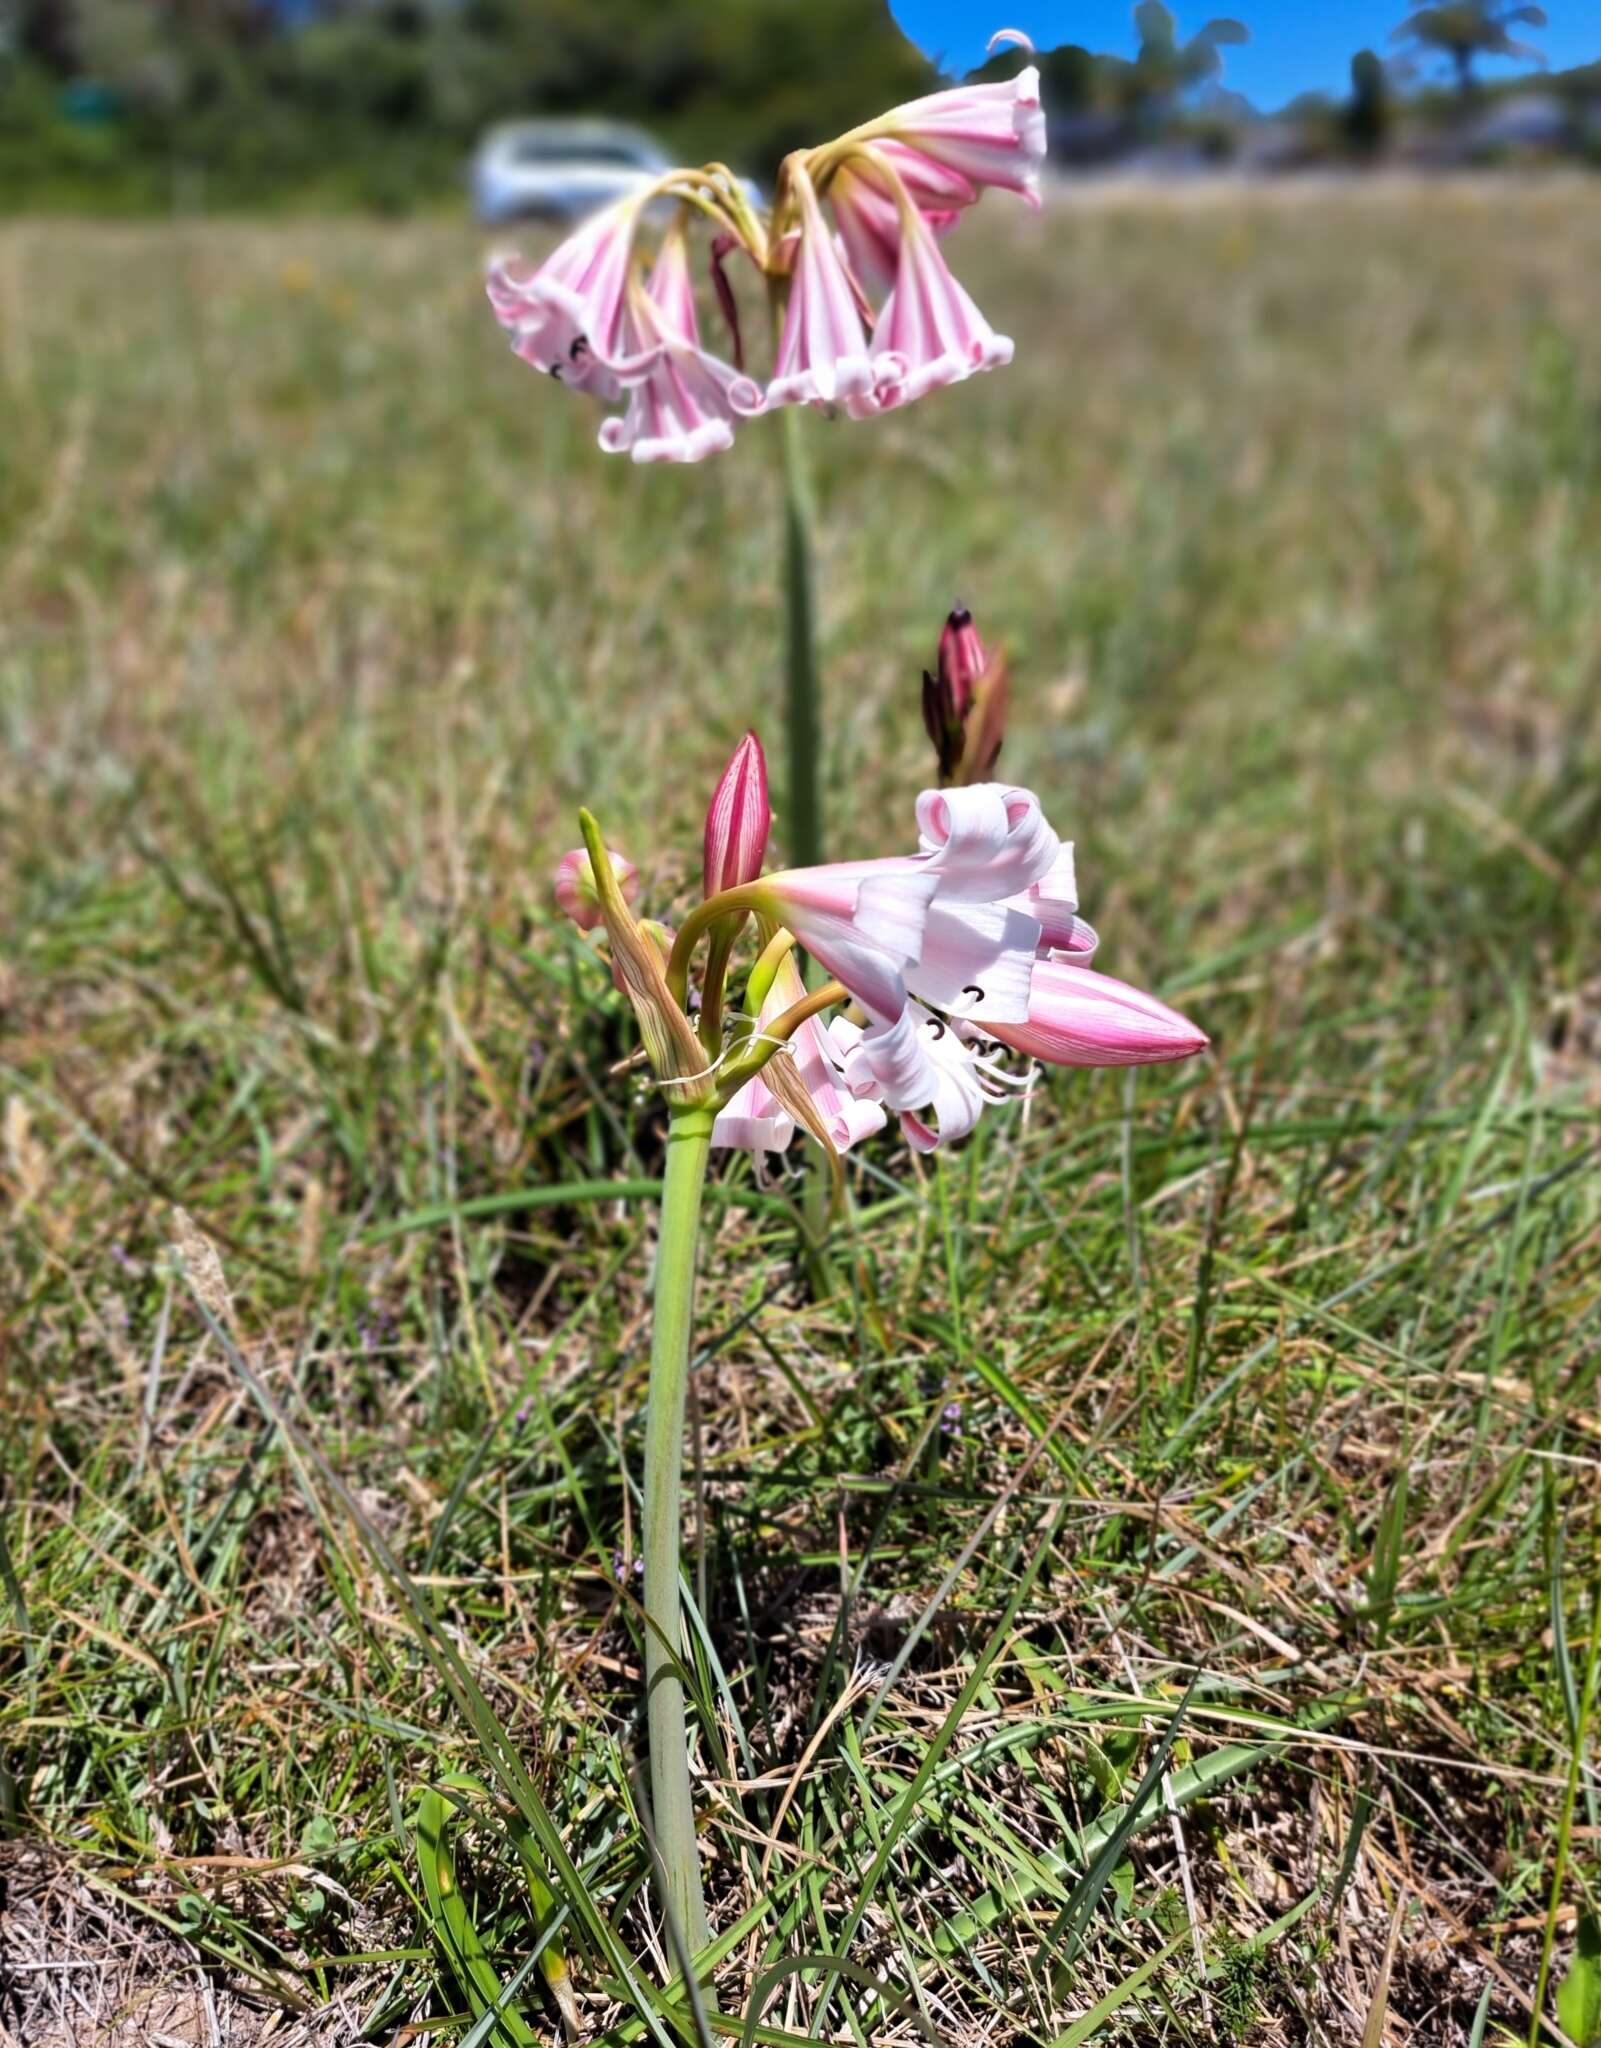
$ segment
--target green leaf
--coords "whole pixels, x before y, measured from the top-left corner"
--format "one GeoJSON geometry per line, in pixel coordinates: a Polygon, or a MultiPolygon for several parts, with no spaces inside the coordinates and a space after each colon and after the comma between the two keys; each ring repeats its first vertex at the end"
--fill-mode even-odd
{"type": "Polygon", "coordinates": [[[1576,1949],[1572,1964],[1556,1994],[1557,2016],[1564,2032],[1578,2048],[1594,2048],[1601,2039],[1601,1923],[1593,1914],[1586,1912],[1580,1915],[1576,1949]]]}
{"type": "Polygon", "coordinates": [[[415,1829],[415,1849],[433,1932],[477,2019],[492,2011],[494,2038],[515,2048],[535,2048],[536,2037],[515,2011],[503,2009],[506,1995],[460,1893],[446,1835],[447,1808],[443,1796],[430,1788],[421,1795],[415,1829]]]}

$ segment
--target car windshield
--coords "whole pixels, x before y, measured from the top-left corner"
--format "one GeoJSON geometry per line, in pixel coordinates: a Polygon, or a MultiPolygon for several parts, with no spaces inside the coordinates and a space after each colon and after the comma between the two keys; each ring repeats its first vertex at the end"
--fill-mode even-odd
{"type": "Polygon", "coordinates": [[[514,145],[514,161],[523,166],[559,167],[578,165],[641,169],[650,167],[650,160],[644,151],[616,141],[586,141],[580,138],[564,139],[527,138],[514,145]]]}

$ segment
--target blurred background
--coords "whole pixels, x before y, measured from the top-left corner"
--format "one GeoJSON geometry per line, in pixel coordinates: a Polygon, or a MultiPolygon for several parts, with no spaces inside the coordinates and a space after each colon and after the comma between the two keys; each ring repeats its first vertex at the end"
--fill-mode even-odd
{"type": "MultiPolygon", "coordinates": [[[[690,160],[714,154],[762,180],[785,152],[983,63],[990,13],[963,0],[904,0],[898,26],[880,0],[747,0],[713,7],[694,0],[4,0],[0,7],[0,203],[126,210],[184,204],[232,207],[345,201],[394,210],[450,204],[486,130],[525,117],[603,116],[642,127],[660,148],[690,160]]],[[[1229,169],[1257,176],[1323,167],[1601,161],[1601,33],[1592,3],[1544,9],[1471,0],[1409,12],[1378,0],[1314,9],[1268,0],[1240,19],[1096,0],[1091,5],[1026,7],[1018,20],[1040,47],[1056,162],[1064,172],[1123,170],[1177,176],[1229,169]]],[[[592,147],[640,147],[639,136],[592,147]]]]}

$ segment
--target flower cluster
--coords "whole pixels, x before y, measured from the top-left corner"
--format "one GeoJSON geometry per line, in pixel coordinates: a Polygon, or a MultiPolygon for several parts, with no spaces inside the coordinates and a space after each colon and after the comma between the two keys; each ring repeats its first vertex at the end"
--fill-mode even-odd
{"type": "Polygon", "coordinates": [[[925,793],[917,800],[918,851],[906,855],[761,874],[770,823],[761,746],[748,734],[725,771],[708,813],[704,850],[705,898],[675,933],[635,922],[623,889],[635,873],[584,814],[585,842],[558,869],[560,899],[583,923],[591,895],[598,901],[621,980],[634,1002],[657,1078],[678,1104],[703,1104],[715,1113],[713,1144],[761,1152],[785,1150],[800,1127],[838,1153],[897,1118],[909,1144],[924,1152],[969,1134],[986,1105],[1027,1092],[1034,1069],[1006,1064],[1007,1052],[1056,1066],[1121,1066],[1179,1060],[1206,1046],[1204,1034],[1161,1001],[1091,968],[1097,935],[1079,916],[1072,846],[1059,840],[1030,790],[996,782],[925,793]],[[738,1009],[724,1027],[724,984],[739,931],[754,917],[761,943],[738,1009]],[[702,940],[707,943],[697,1030],[688,1001],[690,972],[702,940]],[[798,944],[833,978],[808,994],[795,957],[798,944]]]}
{"type": "Polygon", "coordinates": [[[857,419],[892,410],[937,387],[1010,361],[1014,344],[995,332],[946,264],[938,240],[989,187],[1015,192],[1037,207],[1046,133],[1037,71],[1030,65],[1010,81],[960,86],[905,104],[827,144],[793,153],[781,165],[771,210],[758,209],[746,187],[721,165],[673,171],[588,220],[531,273],[512,257],[492,262],[488,296],[517,356],[561,382],[621,408],[600,428],[601,447],[642,461],[694,461],[731,444],[738,421],[784,404],[840,405],[857,419]],[[745,373],[736,301],[723,265],[737,251],[766,279],[783,310],[773,371],[765,386],[745,373]],[[695,302],[688,230],[697,219],[711,223],[711,277],[729,338],[731,363],[704,347],[695,302]],[[663,203],[674,213],[648,269],[640,251],[641,228],[663,203]]]}

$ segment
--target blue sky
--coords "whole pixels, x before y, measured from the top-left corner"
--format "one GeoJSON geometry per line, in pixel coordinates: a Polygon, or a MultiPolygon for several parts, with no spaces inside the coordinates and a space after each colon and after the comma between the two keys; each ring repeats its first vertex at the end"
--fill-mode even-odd
{"type": "MultiPolygon", "coordinates": [[[[1215,0],[1215,4],[1170,0],[1182,36],[1215,15],[1234,15],[1252,30],[1251,44],[1225,52],[1224,82],[1269,110],[1307,90],[1343,91],[1348,82],[1350,56],[1364,44],[1386,53],[1392,27],[1412,9],[1409,0],[1215,0]]],[[[1002,25],[1023,28],[1042,49],[1073,41],[1093,49],[1133,54],[1132,0],[889,0],[902,29],[929,54],[943,54],[950,69],[963,70],[980,61],[990,30],[1002,25]]],[[[1522,32],[1546,51],[1554,68],[1601,59],[1601,0],[1545,0],[1552,25],[1543,32],[1522,32]]],[[[1485,76],[1506,75],[1506,64],[1487,64],[1485,76]]]]}

